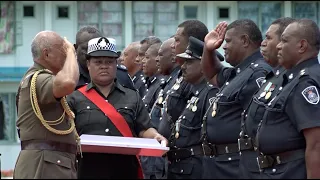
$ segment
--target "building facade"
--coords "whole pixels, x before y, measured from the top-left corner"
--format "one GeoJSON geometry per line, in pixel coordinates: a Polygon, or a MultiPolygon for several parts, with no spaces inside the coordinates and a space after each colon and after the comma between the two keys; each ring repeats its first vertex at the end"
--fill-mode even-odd
{"type": "MultiPolygon", "coordinates": [[[[16,119],[15,96],[20,79],[29,66],[33,64],[30,47],[32,39],[39,31],[46,30],[52,30],[68,38],[68,40],[74,43],[77,30],[85,25],[91,25],[96,27],[102,31],[106,37],[114,37],[117,41],[117,47],[120,51],[127,45],[134,41],[138,41],[147,36],[152,35],[158,36],[160,39],[165,40],[175,33],[178,24],[187,19],[196,19],[200,20],[206,24],[209,30],[213,29],[218,22],[223,21],[231,22],[237,19],[244,18],[249,18],[256,22],[264,34],[271,22],[280,17],[310,18],[320,23],[319,15],[320,3],[315,1],[203,1],[107,1],[29,1],[0,1],[0,96],[3,102],[4,118],[0,120],[0,137],[1,169],[13,169],[20,147],[19,141],[17,136],[15,124],[16,119]]],[[[222,47],[218,50],[223,53],[222,47]]]]}

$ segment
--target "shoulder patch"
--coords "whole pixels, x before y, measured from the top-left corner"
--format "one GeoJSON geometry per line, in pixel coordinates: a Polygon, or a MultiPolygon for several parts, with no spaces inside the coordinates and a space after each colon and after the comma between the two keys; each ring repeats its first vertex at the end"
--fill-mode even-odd
{"type": "Polygon", "coordinates": [[[303,97],[311,104],[318,104],[319,100],[319,94],[317,88],[314,86],[310,86],[306,88],[305,88],[302,92],[303,97]]]}
{"type": "Polygon", "coordinates": [[[266,77],[260,77],[256,79],[256,82],[259,88],[262,86],[265,81],[264,82],[265,78],[266,77]]]}

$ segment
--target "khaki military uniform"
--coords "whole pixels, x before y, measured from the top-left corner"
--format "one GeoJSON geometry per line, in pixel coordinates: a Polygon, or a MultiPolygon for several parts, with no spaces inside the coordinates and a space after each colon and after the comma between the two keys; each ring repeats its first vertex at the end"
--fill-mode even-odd
{"type": "MultiPolygon", "coordinates": [[[[18,115],[17,126],[20,132],[21,150],[16,163],[14,171],[14,178],[19,179],[31,179],[35,178],[39,179],[48,178],[50,179],[55,178],[64,178],[73,179],[77,178],[75,165],[76,159],[76,137],[74,133],[63,135],[56,134],[46,129],[33,110],[30,97],[30,87],[32,75],[38,70],[45,69],[39,65],[35,63],[25,74],[20,84],[20,92],[18,104],[18,115]],[[22,145],[27,143],[29,147],[22,145]]],[[[46,72],[38,74],[36,85],[38,103],[45,120],[49,121],[58,119],[64,111],[59,100],[56,99],[53,94],[53,84],[54,76],[46,72]]],[[[70,128],[70,125],[67,114],[61,124],[51,127],[60,130],[66,130],[70,128]]]]}

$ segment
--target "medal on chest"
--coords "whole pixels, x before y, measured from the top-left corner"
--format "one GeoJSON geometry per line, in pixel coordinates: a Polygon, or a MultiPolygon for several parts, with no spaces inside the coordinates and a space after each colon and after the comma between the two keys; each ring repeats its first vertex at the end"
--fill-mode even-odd
{"type": "Polygon", "coordinates": [[[276,86],[276,85],[271,82],[268,82],[268,83],[265,87],[262,93],[260,94],[259,99],[261,98],[265,98],[265,100],[267,100],[271,97],[272,93],[274,90],[276,86]]]}
{"type": "Polygon", "coordinates": [[[173,87],[174,90],[178,90],[180,87],[180,83],[182,82],[183,78],[184,77],[179,77],[181,78],[176,79],[176,82],[173,87]]]}
{"type": "Polygon", "coordinates": [[[272,93],[274,90],[276,86],[275,84],[272,84],[270,88],[269,88],[267,93],[266,94],[265,99],[267,100],[271,97],[272,93]]]}
{"type": "Polygon", "coordinates": [[[175,127],[176,134],[175,132],[175,138],[178,139],[179,137],[179,133],[181,121],[180,117],[176,122],[175,127]]]}
{"type": "Polygon", "coordinates": [[[212,108],[212,115],[211,113],[212,117],[214,117],[216,116],[217,103],[218,102],[214,102],[212,108]]]}

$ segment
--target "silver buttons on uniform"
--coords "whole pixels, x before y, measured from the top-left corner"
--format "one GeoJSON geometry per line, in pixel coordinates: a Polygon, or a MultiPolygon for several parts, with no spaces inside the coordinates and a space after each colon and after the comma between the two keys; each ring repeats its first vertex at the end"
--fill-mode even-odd
{"type": "Polygon", "coordinates": [[[292,79],[293,78],[293,74],[292,73],[289,75],[289,79],[292,79]]]}
{"type": "Polygon", "coordinates": [[[228,160],[231,161],[232,159],[233,158],[229,157],[228,160]]]}
{"type": "Polygon", "coordinates": [[[272,172],[275,173],[276,171],[276,169],[272,169],[272,172]]]}
{"type": "Polygon", "coordinates": [[[105,128],[105,132],[108,133],[109,131],[108,127],[106,130],[105,128]]]}
{"type": "Polygon", "coordinates": [[[180,172],[183,173],[184,171],[182,168],[180,172]]]}
{"type": "Polygon", "coordinates": [[[57,160],[57,163],[60,164],[62,162],[59,160],[57,160]]]}
{"type": "Polygon", "coordinates": [[[87,106],[87,109],[90,109],[90,106],[87,106]]]}

